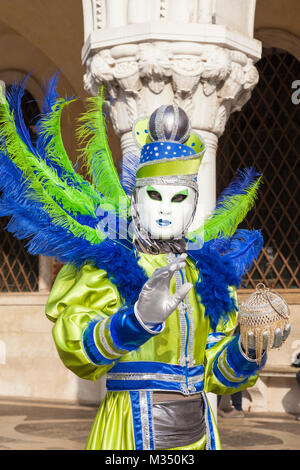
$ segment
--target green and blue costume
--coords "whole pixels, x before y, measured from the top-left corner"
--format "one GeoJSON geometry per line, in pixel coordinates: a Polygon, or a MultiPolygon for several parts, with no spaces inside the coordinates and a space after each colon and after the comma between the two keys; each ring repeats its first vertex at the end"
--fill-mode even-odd
{"type": "MultiPolygon", "coordinates": [[[[89,109],[79,120],[79,138],[85,142],[83,153],[92,183],[87,181],[75,171],[62,144],[60,125],[62,109],[72,101],[58,98],[56,91],[57,75],[49,83],[38,128],[38,137],[35,146],[31,141],[19,108],[25,86],[16,86],[12,93],[0,102],[0,216],[11,216],[7,229],[19,238],[28,240],[27,247],[30,253],[55,257],[65,264],[56,279],[46,307],[47,317],[54,323],[53,336],[60,358],[66,366],[82,379],[97,380],[106,373],[107,394],[101,405],[86,445],[86,449],[154,449],[152,414],[152,395],[154,391],[169,391],[187,395],[202,393],[205,407],[206,432],[202,439],[181,449],[220,449],[220,443],[215,421],[205,393],[229,394],[253,386],[258,376],[259,368],[256,362],[245,355],[240,345],[239,336],[231,336],[237,324],[236,288],[263,246],[260,231],[236,230],[239,224],[253,205],[260,178],[252,168],[239,173],[230,186],[221,194],[215,210],[199,229],[187,235],[187,257],[185,272],[179,272],[180,282],[191,282],[194,287],[188,294],[188,308],[176,309],[164,323],[151,329],[138,320],[134,313],[134,305],[144,284],[155,270],[168,264],[168,254],[153,255],[137,252],[130,234],[123,238],[103,225],[103,217],[116,216],[119,225],[129,225],[130,195],[125,180],[119,179],[106,138],[103,110],[103,95],[88,99],[89,109]],[[201,232],[204,239],[199,244],[201,232]]],[[[174,169],[173,163],[166,161],[167,174],[174,169]]],[[[172,278],[170,290],[173,294],[178,287],[172,278]]]]}

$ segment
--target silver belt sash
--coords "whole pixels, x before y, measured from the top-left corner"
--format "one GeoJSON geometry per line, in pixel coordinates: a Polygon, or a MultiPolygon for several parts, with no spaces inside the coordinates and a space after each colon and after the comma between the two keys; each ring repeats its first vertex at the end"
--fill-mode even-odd
{"type": "Polygon", "coordinates": [[[155,448],[156,450],[173,448],[185,446],[192,444],[200,440],[205,434],[206,430],[206,426],[204,414],[204,405],[202,397],[197,397],[197,399],[164,401],[160,402],[153,402],[152,409],[153,428],[155,448]]]}

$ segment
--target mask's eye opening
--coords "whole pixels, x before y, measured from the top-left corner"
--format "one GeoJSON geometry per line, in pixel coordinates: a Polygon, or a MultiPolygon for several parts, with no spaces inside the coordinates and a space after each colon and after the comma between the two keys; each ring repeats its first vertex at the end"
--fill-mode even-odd
{"type": "Polygon", "coordinates": [[[150,189],[146,191],[148,192],[147,193],[150,198],[151,199],[157,201],[162,201],[162,197],[160,193],[159,192],[155,190],[150,189]]]}
{"type": "Polygon", "coordinates": [[[175,195],[174,195],[171,200],[171,202],[179,203],[185,200],[188,196],[188,194],[186,193],[179,193],[175,195]]]}

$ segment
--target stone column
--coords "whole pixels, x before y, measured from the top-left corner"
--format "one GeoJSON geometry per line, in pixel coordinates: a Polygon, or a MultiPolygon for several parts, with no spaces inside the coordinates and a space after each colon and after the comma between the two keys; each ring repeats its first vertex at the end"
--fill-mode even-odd
{"type": "Polygon", "coordinates": [[[85,17],[85,42],[82,52],[82,61],[86,68],[84,79],[85,89],[91,94],[97,93],[100,84],[105,84],[110,102],[110,114],[115,132],[120,138],[124,159],[128,152],[137,152],[132,136],[132,124],[137,117],[151,114],[155,108],[163,104],[177,103],[186,111],[191,119],[193,129],[200,133],[206,142],[207,150],[199,171],[200,202],[194,226],[214,208],[216,199],[216,155],[218,140],[224,131],[227,120],[232,112],[240,110],[250,97],[252,90],[258,82],[258,74],[254,65],[261,55],[261,43],[253,38],[253,26],[256,0],[152,0],[82,0],[85,17]]]}

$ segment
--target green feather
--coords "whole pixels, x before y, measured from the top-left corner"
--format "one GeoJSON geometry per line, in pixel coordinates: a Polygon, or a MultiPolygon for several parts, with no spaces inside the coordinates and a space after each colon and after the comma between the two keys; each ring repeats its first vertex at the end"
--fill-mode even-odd
{"type": "Polygon", "coordinates": [[[98,244],[107,237],[99,228],[97,230],[85,225],[79,223],[65,211],[76,212],[95,215],[95,208],[91,201],[79,191],[76,192],[73,188],[68,187],[58,176],[53,170],[48,167],[44,161],[36,158],[29,150],[18,134],[15,126],[14,121],[5,98],[1,95],[0,102],[0,148],[2,152],[9,155],[11,159],[22,172],[24,178],[28,186],[28,197],[43,204],[44,209],[52,219],[53,223],[69,230],[77,237],[85,238],[93,244],[98,244]],[[83,200],[87,205],[83,207],[83,200]]]}
{"type": "Polygon", "coordinates": [[[243,221],[247,214],[254,205],[259,185],[261,181],[261,177],[260,177],[246,189],[245,194],[241,194],[229,197],[205,220],[204,224],[194,231],[189,233],[187,236],[188,240],[194,241],[199,238],[203,238],[205,242],[222,237],[229,237],[234,234],[239,224],[243,221]]]}
{"type": "Polygon", "coordinates": [[[99,204],[101,200],[101,198],[99,194],[92,185],[73,169],[73,165],[68,156],[64,146],[61,131],[61,118],[64,108],[76,100],[74,99],[71,100],[67,99],[58,99],[53,107],[47,114],[42,116],[40,121],[39,130],[44,136],[44,140],[48,142],[45,149],[47,154],[47,160],[55,163],[65,170],[67,177],[73,181],[82,192],[90,196],[99,204]]]}
{"type": "Polygon", "coordinates": [[[80,126],[77,132],[78,138],[83,148],[82,153],[82,157],[85,162],[88,172],[97,190],[103,194],[105,198],[114,205],[116,212],[122,211],[123,215],[127,215],[127,211],[129,207],[129,199],[122,187],[119,178],[107,140],[105,118],[102,110],[104,102],[103,95],[104,91],[102,87],[98,96],[87,98],[88,105],[88,109],[79,119],[80,126]],[[126,206],[126,211],[122,210],[126,206]]]}
{"type": "Polygon", "coordinates": [[[60,203],[65,210],[74,213],[86,214],[94,216],[97,205],[89,196],[69,185],[65,182],[57,175],[56,171],[49,167],[45,161],[36,157],[28,148],[18,134],[13,119],[6,101],[0,104],[0,130],[1,144],[3,152],[7,152],[16,165],[22,172],[32,189],[41,197],[48,195],[54,200],[60,203]]]}
{"type": "Polygon", "coordinates": [[[49,142],[46,147],[47,151],[47,158],[58,164],[68,172],[70,173],[74,173],[73,165],[68,156],[65,149],[62,138],[61,131],[61,117],[63,109],[71,103],[77,100],[74,99],[70,100],[59,98],[55,103],[50,112],[42,116],[40,122],[40,129],[45,136],[45,140],[49,137],[49,142]]]}

